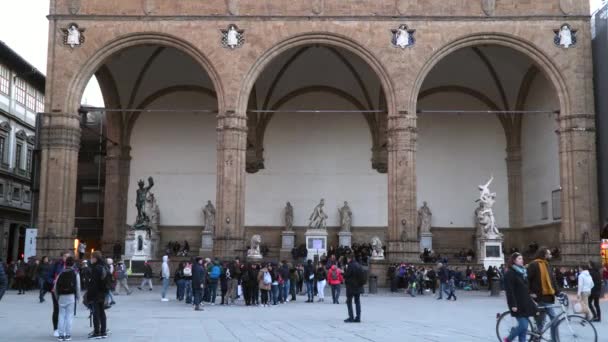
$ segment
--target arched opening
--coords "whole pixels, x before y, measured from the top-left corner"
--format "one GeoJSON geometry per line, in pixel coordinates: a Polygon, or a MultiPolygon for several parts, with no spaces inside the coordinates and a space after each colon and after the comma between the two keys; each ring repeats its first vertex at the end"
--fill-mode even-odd
{"type": "Polygon", "coordinates": [[[417,105],[418,118],[417,179],[417,193],[418,207],[426,200],[433,213],[433,248],[440,253],[451,255],[462,250],[474,249],[475,222],[474,213],[478,196],[477,185],[485,183],[490,177],[495,177],[490,189],[498,194],[494,210],[498,226],[505,235],[504,247],[508,252],[512,247],[525,252],[533,241],[553,248],[559,246],[559,235],[561,218],[559,144],[557,120],[561,106],[556,87],[537,60],[513,48],[495,44],[465,46],[453,51],[437,62],[426,76],[418,94],[417,105]]]}
{"type": "MultiPolygon", "coordinates": [[[[288,201],[294,206],[294,228],[307,228],[310,213],[321,198],[325,199],[325,212],[329,215],[327,227],[337,230],[340,225],[337,208],[348,202],[353,214],[353,241],[357,241],[361,232],[366,229],[384,228],[387,224],[386,132],[387,104],[381,82],[375,71],[359,56],[345,48],[326,44],[295,46],[274,57],[264,68],[253,84],[248,100],[247,173],[246,185],[245,224],[248,230],[247,235],[260,234],[271,249],[271,253],[281,247],[280,227],[284,227],[283,209],[288,201]]],[[[337,245],[336,234],[330,234],[328,245],[337,245]]],[[[302,239],[296,239],[297,244],[303,243],[302,239]]]]}
{"type": "Polygon", "coordinates": [[[144,180],[147,186],[149,177],[153,178],[154,184],[150,192],[156,200],[160,211],[158,228],[161,232],[161,245],[169,241],[186,240],[195,248],[200,244],[200,231],[202,227],[201,209],[206,200],[215,200],[216,182],[216,115],[218,111],[218,101],[214,83],[203,65],[189,53],[171,44],[129,44],[106,57],[93,74],[99,82],[104,104],[99,108],[83,101],[91,97],[87,91],[81,101],[81,114],[85,116],[79,159],[77,190],[76,221],[79,239],[86,240],[91,248],[111,250],[114,244],[124,244],[126,225],[134,225],[137,216],[136,195],[139,180],[144,180]]]}

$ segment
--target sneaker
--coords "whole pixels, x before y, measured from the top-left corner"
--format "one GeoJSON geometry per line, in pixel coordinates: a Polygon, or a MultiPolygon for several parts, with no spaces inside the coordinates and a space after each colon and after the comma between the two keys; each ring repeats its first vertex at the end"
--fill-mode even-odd
{"type": "Polygon", "coordinates": [[[65,341],[65,339],[63,335],[61,335],[56,339],[59,341],[65,341]]]}
{"type": "Polygon", "coordinates": [[[141,292],[142,288],[140,287],[137,287],[141,292]]]}
{"type": "Polygon", "coordinates": [[[59,337],[59,333],[58,330],[54,330],[53,336],[55,337],[59,337]]]}
{"type": "Polygon", "coordinates": [[[353,319],[349,318],[348,318],[343,321],[346,323],[352,323],[355,321],[353,319]]]}
{"type": "Polygon", "coordinates": [[[162,297],[161,302],[169,302],[169,299],[167,298],[163,298],[162,297]]]}
{"type": "Polygon", "coordinates": [[[88,339],[97,339],[100,334],[98,333],[92,332],[88,334],[88,339]]]}
{"type": "Polygon", "coordinates": [[[72,339],[70,335],[68,335],[64,337],[64,341],[71,341],[72,339]]]}

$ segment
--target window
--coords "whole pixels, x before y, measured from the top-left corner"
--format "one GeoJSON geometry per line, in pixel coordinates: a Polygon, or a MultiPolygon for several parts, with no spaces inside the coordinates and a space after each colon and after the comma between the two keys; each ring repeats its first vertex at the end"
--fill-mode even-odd
{"type": "Polygon", "coordinates": [[[27,85],[27,89],[26,106],[29,110],[36,111],[36,95],[37,91],[36,90],[33,86],[29,85],[27,85]]]}
{"type": "Polygon", "coordinates": [[[33,150],[32,148],[28,146],[27,150],[26,159],[26,170],[29,172],[31,172],[32,168],[33,156],[33,150]]]}
{"type": "Polygon", "coordinates": [[[17,78],[15,84],[15,98],[17,102],[23,105],[25,105],[26,91],[26,84],[24,80],[17,78]]]}
{"type": "Polygon", "coordinates": [[[548,220],[548,203],[547,201],[543,201],[542,203],[541,201],[541,220],[548,220]]]}
{"type": "Polygon", "coordinates": [[[559,190],[554,190],[552,193],[552,212],[553,220],[560,220],[561,218],[561,189],[557,189],[559,190]]]}
{"type": "Polygon", "coordinates": [[[21,199],[21,188],[17,187],[15,187],[13,188],[12,199],[14,201],[20,201],[21,199]]]}
{"type": "Polygon", "coordinates": [[[27,190],[24,190],[24,203],[31,203],[31,191],[29,189],[25,189],[27,190]]]}
{"type": "Polygon", "coordinates": [[[36,112],[44,112],[44,104],[45,98],[43,93],[39,92],[37,92],[36,95],[36,112]]]}
{"type": "Polygon", "coordinates": [[[1,135],[0,136],[0,162],[4,162],[5,148],[6,137],[1,135]]]}
{"type": "Polygon", "coordinates": [[[15,169],[22,169],[22,163],[21,165],[22,157],[22,153],[23,145],[20,143],[19,142],[16,146],[15,155],[15,169]]]}
{"type": "Polygon", "coordinates": [[[4,183],[0,183],[0,198],[4,198],[4,183]]]}
{"type": "Polygon", "coordinates": [[[0,65],[0,92],[9,95],[10,76],[10,72],[8,68],[2,65],[0,65]]]}

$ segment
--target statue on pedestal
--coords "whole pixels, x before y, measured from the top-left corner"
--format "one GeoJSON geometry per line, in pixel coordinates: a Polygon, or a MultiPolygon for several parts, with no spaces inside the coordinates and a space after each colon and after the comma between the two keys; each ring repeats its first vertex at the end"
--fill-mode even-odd
{"type": "Polygon", "coordinates": [[[146,227],[150,222],[149,213],[146,212],[146,204],[149,191],[154,186],[154,182],[152,177],[148,177],[148,186],[146,187],[143,180],[139,180],[138,184],[138,188],[136,192],[136,200],[137,216],[134,228],[138,229],[146,227]]]}
{"type": "Polygon", "coordinates": [[[383,245],[379,237],[375,236],[374,236],[371,241],[372,249],[372,259],[379,260],[385,259],[384,258],[384,254],[383,245]]]}
{"type": "Polygon", "coordinates": [[[204,223],[204,231],[209,232],[213,232],[215,227],[215,221],[216,211],[213,205],[210,200],[209,200],[207,204],[203,209],[204,223]]]}
{"type": "Polygon", "coordinates": [[[247,252],[247,257],[252,258],[262,258],[262,255],[260,249],[261,240],[261,236],[257,234],[256,234],[252,236],[249,250],[247,252]]]}
{"type": "Polygon", "coordinates": [[[292,205],[288,202],[287,202],[285,207],[284,212],[285,230],[289,231],[293,229],[294,214],[292,205]]]}
{"type": "Polygon", "coordinates": [[[495,202],[496,194],[489,191],[489,187],[493,180],[492,176],[489,181],[484,185],[479,185],[480,196],[477,202],[480,202],[480,206],[476,211],[476,217],[481,228],[481,236],[488,238],[498,237],[502,236],[496,225],[493,210],[493,206],[495,202]]]}
{"type": "Polygon", "coordinates": [[[340,214],[341,231],[344,232],[350,232],[352,223],[352,212],[349,206],[348,207],[348,202],[344,201],[344,205],[342,208],[338,208],[339,216],[340,214]]]}
{"type": "Polygon", "coordinates": [[[421,234],[428,233],[430,233],[431,227],[432,213],[427,205],[427,201],[423,202],[423,206],[418,210],[418,222],[419,226],[418,227],[420,231],[421,234]]]}
{"type": "Polygon", "coordinates": [[[324,212],[323,208],[324,204],[324,199],[321,199],[319,204],[315,207],[309,219],[309,221],[310,219],[309,228],[318,229],[326,229],[326,221],[328,217],[328,215],[324,212]]]}

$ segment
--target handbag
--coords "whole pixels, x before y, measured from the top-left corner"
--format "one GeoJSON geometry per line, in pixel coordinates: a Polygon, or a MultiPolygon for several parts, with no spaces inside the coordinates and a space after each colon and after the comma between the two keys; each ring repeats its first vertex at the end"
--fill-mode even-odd
{"type": "Polygon", "coordinates": [[[578,313],[577,314],[582,312],[582,305],[579,300],[579,302],[577,302],[573,305],[573,309],[574,313],[578,313]]]}
{"type": "Polygon", "coordinates": [[[237,294],[239,297],[242,296],[242,286],[240,285],[238,285],[237,290],[237,294]]]}

